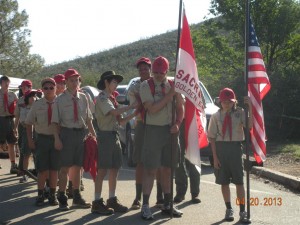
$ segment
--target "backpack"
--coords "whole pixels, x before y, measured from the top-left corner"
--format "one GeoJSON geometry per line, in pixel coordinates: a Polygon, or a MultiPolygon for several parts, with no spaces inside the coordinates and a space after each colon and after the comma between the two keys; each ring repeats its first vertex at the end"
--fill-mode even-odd
{"type": "MultiPolygon", "coordinates": [[[[155,90],[155,86],[153,77],[149,77],[151,78],[147,79],[147,82],[150,88],[151,93],[154,98],[155,90]]],[[[142,118],[144,123],[146,122],[146,111],[144,107],[142,106],[140,110],[141,118],[142,118]]],[[[173,87],[174,83],[172,80],[168,79],[167,79],[171,87],[173,87]]]]}

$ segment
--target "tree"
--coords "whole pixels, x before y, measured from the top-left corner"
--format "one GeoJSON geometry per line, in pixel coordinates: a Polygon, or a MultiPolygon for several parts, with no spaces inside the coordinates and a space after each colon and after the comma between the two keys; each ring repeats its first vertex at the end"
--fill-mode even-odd
{"type": "Polygon", "coordinates": [[[28,21],[28,16],[25,10],[18,12],[18,4],[16,0],[1,0],[0,3],[0,73],[10,76],[25,77],[32,75],[34,75],[41,70],[45,60],[41,58],[41,56],[34,54],[30,54],[31,43],[27,39],[30,35],[30,30],[26,29],[28,21]]]}

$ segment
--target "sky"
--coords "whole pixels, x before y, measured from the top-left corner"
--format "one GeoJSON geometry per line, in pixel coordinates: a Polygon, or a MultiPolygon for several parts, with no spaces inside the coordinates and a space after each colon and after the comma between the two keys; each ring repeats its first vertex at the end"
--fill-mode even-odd
{"type": "MultiPolygon", "coordinates": [[[[25,10],[29,16],[27,28],[31,30],[31,36],[28,38],[32,43],[31,54],[38,54],[45,59],[45,64],[49,65],[85,56],[144,39],[173,30],[177,29],[178,25],[179,9],[179,0],[150,0],[146,1],[142,0],[18,0],[19,6],[19,11],[25,10]]],[[[202,22],[209,13],[210,0],[184,0],[187,18],[190,25],[202,22]]]]}

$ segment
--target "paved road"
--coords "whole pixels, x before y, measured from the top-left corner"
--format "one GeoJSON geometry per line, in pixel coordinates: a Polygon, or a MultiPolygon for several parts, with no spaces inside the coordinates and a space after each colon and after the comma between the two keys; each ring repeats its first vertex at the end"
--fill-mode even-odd
{"type": "MultiPolygon", "coordinates": [[[[208,224],[214,225],[223,224],[239,224],[237,221],[237,216],[234,222],[227,222],[223,221],[224,213],[224,205],[219,186],[214,183],[214,178],[212,169],[206,165],[202,167],[201,187],[201,192],[200,196],[202,203],[196,205],[189,203],[190,195],[185,196],[187,200],[177,206],[184,212],[183,218],[175,218],[171,219],[166,216],[160,214],[159,210],[153,207],[152,210],[156,219],[152,221],[143,221],[140,217],[140,211],[130,211],[124,214],[117,213],[110,216],[102,216],[91,214],[89,209],[75,209],[65,212],[61,212],[55,207],[50,206],[38,207],[34,205],[36,194],[36,182],[31,180],[25,184],[19,184],[19,178],[14,175],[9,174],[9,159],[0,159],[0,163],[3,167],[0,171],[0,224],[11,224],[30,225],[41,224],[45,225],[50,224],[70,224],[74,225],[89,224],[101,224],[110,225],[127,224],[131,225],[140,224],[181,224],[179,225],[208,224]]],[[[252,224],[280,225],[283,224],[300,224],[300,194],[280,189],[257,179],[251,177],[251,196],[255,205],[251,207],[251,214],[252,224]],[[269,200],[269,207],[263,204],[269,200]]],[[[135,195],[134,169],[125,167],[120,172],[117,190],[117,194],[119,198],[124,205],[130,206],[135,195]]],[[[93,183],[88,174],[84,174],[84,182],[86,189],[82,194],[87,199],[92,201],[94,193],[93,183]]],[[[105,180],[103,194],[105,199],[108,195],[108,184],[105,180]]],[[[150,204],[154,205],[156,191],[155,188],[150,200],[150,204]]],[[[238,206],[232,200],[236,216],[238,215],[238,206]]],[[[231,186],[232,194],[232,199],[235,199],[235,187],[231,186]]]]}

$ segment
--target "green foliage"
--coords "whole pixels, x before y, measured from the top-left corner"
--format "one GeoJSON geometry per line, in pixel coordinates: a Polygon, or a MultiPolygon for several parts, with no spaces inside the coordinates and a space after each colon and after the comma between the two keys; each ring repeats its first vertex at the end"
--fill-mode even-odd
{"type": "Polygon", "coordinates": [[[43,68],[44,60],[38,55],[30,54],[30,49],[31,45],[27,38],[30,34],[30,31],[26,28],[28,20],[28,16],[25,11],[18,12],[18,4],[16,0],[1,0],[0,3],[0,73],[10,76],[22,77],[27,77],[35,74],[43,68]]]}

